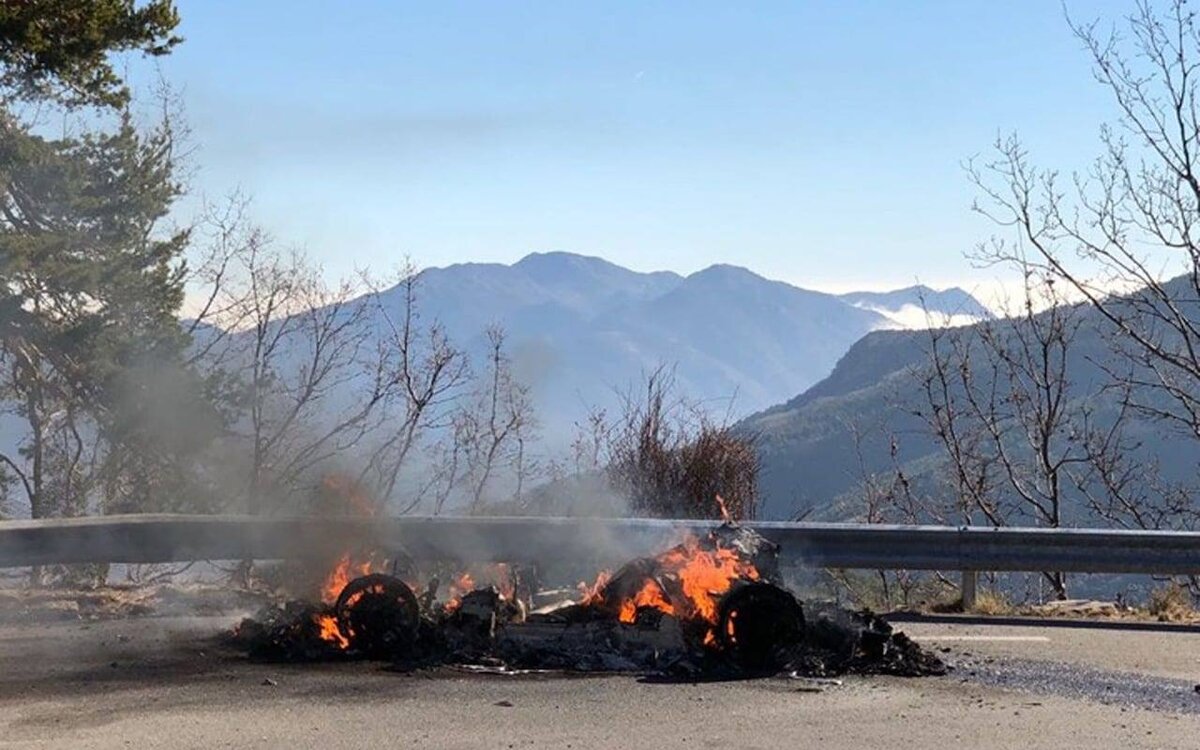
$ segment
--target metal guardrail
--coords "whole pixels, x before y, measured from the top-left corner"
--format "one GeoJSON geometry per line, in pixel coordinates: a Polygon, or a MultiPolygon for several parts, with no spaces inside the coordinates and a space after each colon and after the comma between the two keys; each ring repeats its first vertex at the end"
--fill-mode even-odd
{"type": "MultiPolygon", "coordinates": [[[[516,562],[591,558],[616,561],[656,551],[687,533],[703,533],[714,526],[713,522],[636,519],[412,517],[369,519],[331,518],[265,518],[236,516],[133,515],[50,520],[0,522],[0,567],[89,562],[146,563],[195,560],[288,558],[331,553],[357,547],[403,550],[412,557],[516,562]]],[[[780,545],[783,564],[830,568],[986,571],[1046,571],[1180,575],[1200,573],[1200,532],[909,526],[761,522],[746,524],[780,545]]]]}

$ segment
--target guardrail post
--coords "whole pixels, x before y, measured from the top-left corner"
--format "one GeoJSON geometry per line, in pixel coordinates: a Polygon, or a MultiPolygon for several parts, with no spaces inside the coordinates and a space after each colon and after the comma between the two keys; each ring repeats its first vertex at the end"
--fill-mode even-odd
{"type": "Polygon", "coordinates": [[[960,585],[962,611],[967,612],[972,610],[976,607],[977,595],[978,571],[972,570],[963,570],[961,573],[961,587],[960,585]]]}

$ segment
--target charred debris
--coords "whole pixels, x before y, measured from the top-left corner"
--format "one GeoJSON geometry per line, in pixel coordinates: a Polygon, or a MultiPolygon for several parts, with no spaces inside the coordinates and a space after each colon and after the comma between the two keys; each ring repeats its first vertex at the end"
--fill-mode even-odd
{"type": "Polygon", "coordinates": [[[943,662],[869,611],[850,611],[825,603],[802,602],[781,583],[777,547],[752,530],[727,523],[701,538],[692,537],[656,556],[632,560],[614,573],[602,572],[591,586],[582,584],[569,600],[559,592],[534,592],[531,575],[497,565],[500,575],[481,586],[465,573],[443,588],[435,578],[418,586],[412,573],[378,572],[368,564],[351,565],[348,555],[328,577],[322,602],[291,601],[240,622],[230,638],[252,658],[269,661],[382,660],[404,669],[450,664],[491,671],[550,670],[655,674],[691,680],[781,674],[812,676],[867,673],[913,676],[945,673],[943,662]]]}

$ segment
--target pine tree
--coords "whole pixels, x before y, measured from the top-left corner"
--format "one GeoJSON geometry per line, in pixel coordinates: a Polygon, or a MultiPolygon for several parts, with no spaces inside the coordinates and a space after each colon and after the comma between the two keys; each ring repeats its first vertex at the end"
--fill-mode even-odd
{"type": "Polygon", "coordinates": [[[51,101],[70,106],[86,105],[120,107],[129,101],[128,88],[112,68],[111,57],[114,53],[137,51],[153,56],[165,55],[182,40],[172,33],[180,21],[172,0],[153,0],[137,8],[133,0],[21,0],[0,3],[0,84],[7,92],[7,98],[39,102],[51,101]]]}
{"type": "MultiPolygon", "coordinates": [[[[0,454],[1,480],[15,483],[27,496],[32,517],[84,512],[100,457],[124,456],[123,465],[153,462],[164,448],[147,439],[146,391],[188,344],[176,320],[183,298],[183,252],[189,239],[186,231],[163,231],[164,220],[182,190],[175,177],[174,134],[169,123],[139,130],[128,110],[128,90],[113,70],[109,55],[130,49],[163,55],[179,40],[169,34],[179,21],[170,2],[154,2],[139,8],[121,0],[32,0],[0,5],[0,82],[7,104],[0,112],[0,408],[21,418],[27,429],[18,451],[0,454]],[[17,119],[10,107],[17,100],[116,113],[115,124],[73,137],[49,138],[17,119]]],[[[87,122],[105,122],[102,116],[83,119],[87,122]]]]}

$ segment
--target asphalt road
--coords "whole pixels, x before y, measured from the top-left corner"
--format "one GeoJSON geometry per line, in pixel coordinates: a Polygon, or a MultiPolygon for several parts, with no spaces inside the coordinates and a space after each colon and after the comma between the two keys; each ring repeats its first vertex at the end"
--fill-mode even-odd
{"type": "Polygon", "coordinates": [[[1190,688],[1200,680],[1200,634],[924,623],[905,624],[903,628],[944,655],[957,669],[943,678],[849,678],[836,685],[781,679],[699,684],[663,684],[631,677],[485,676],[449,671],[403,675],[369,664],[286,666],[253,664],[214,644],[212,637],[229,620],[144,618],[136,620],[0,627],[0,748],[349,748],[416,747],[439,748],[823,748],[829,750],[904,747],[1054,748],[1195,748],[1200,746],[1200,696],[1190,688]]]}

